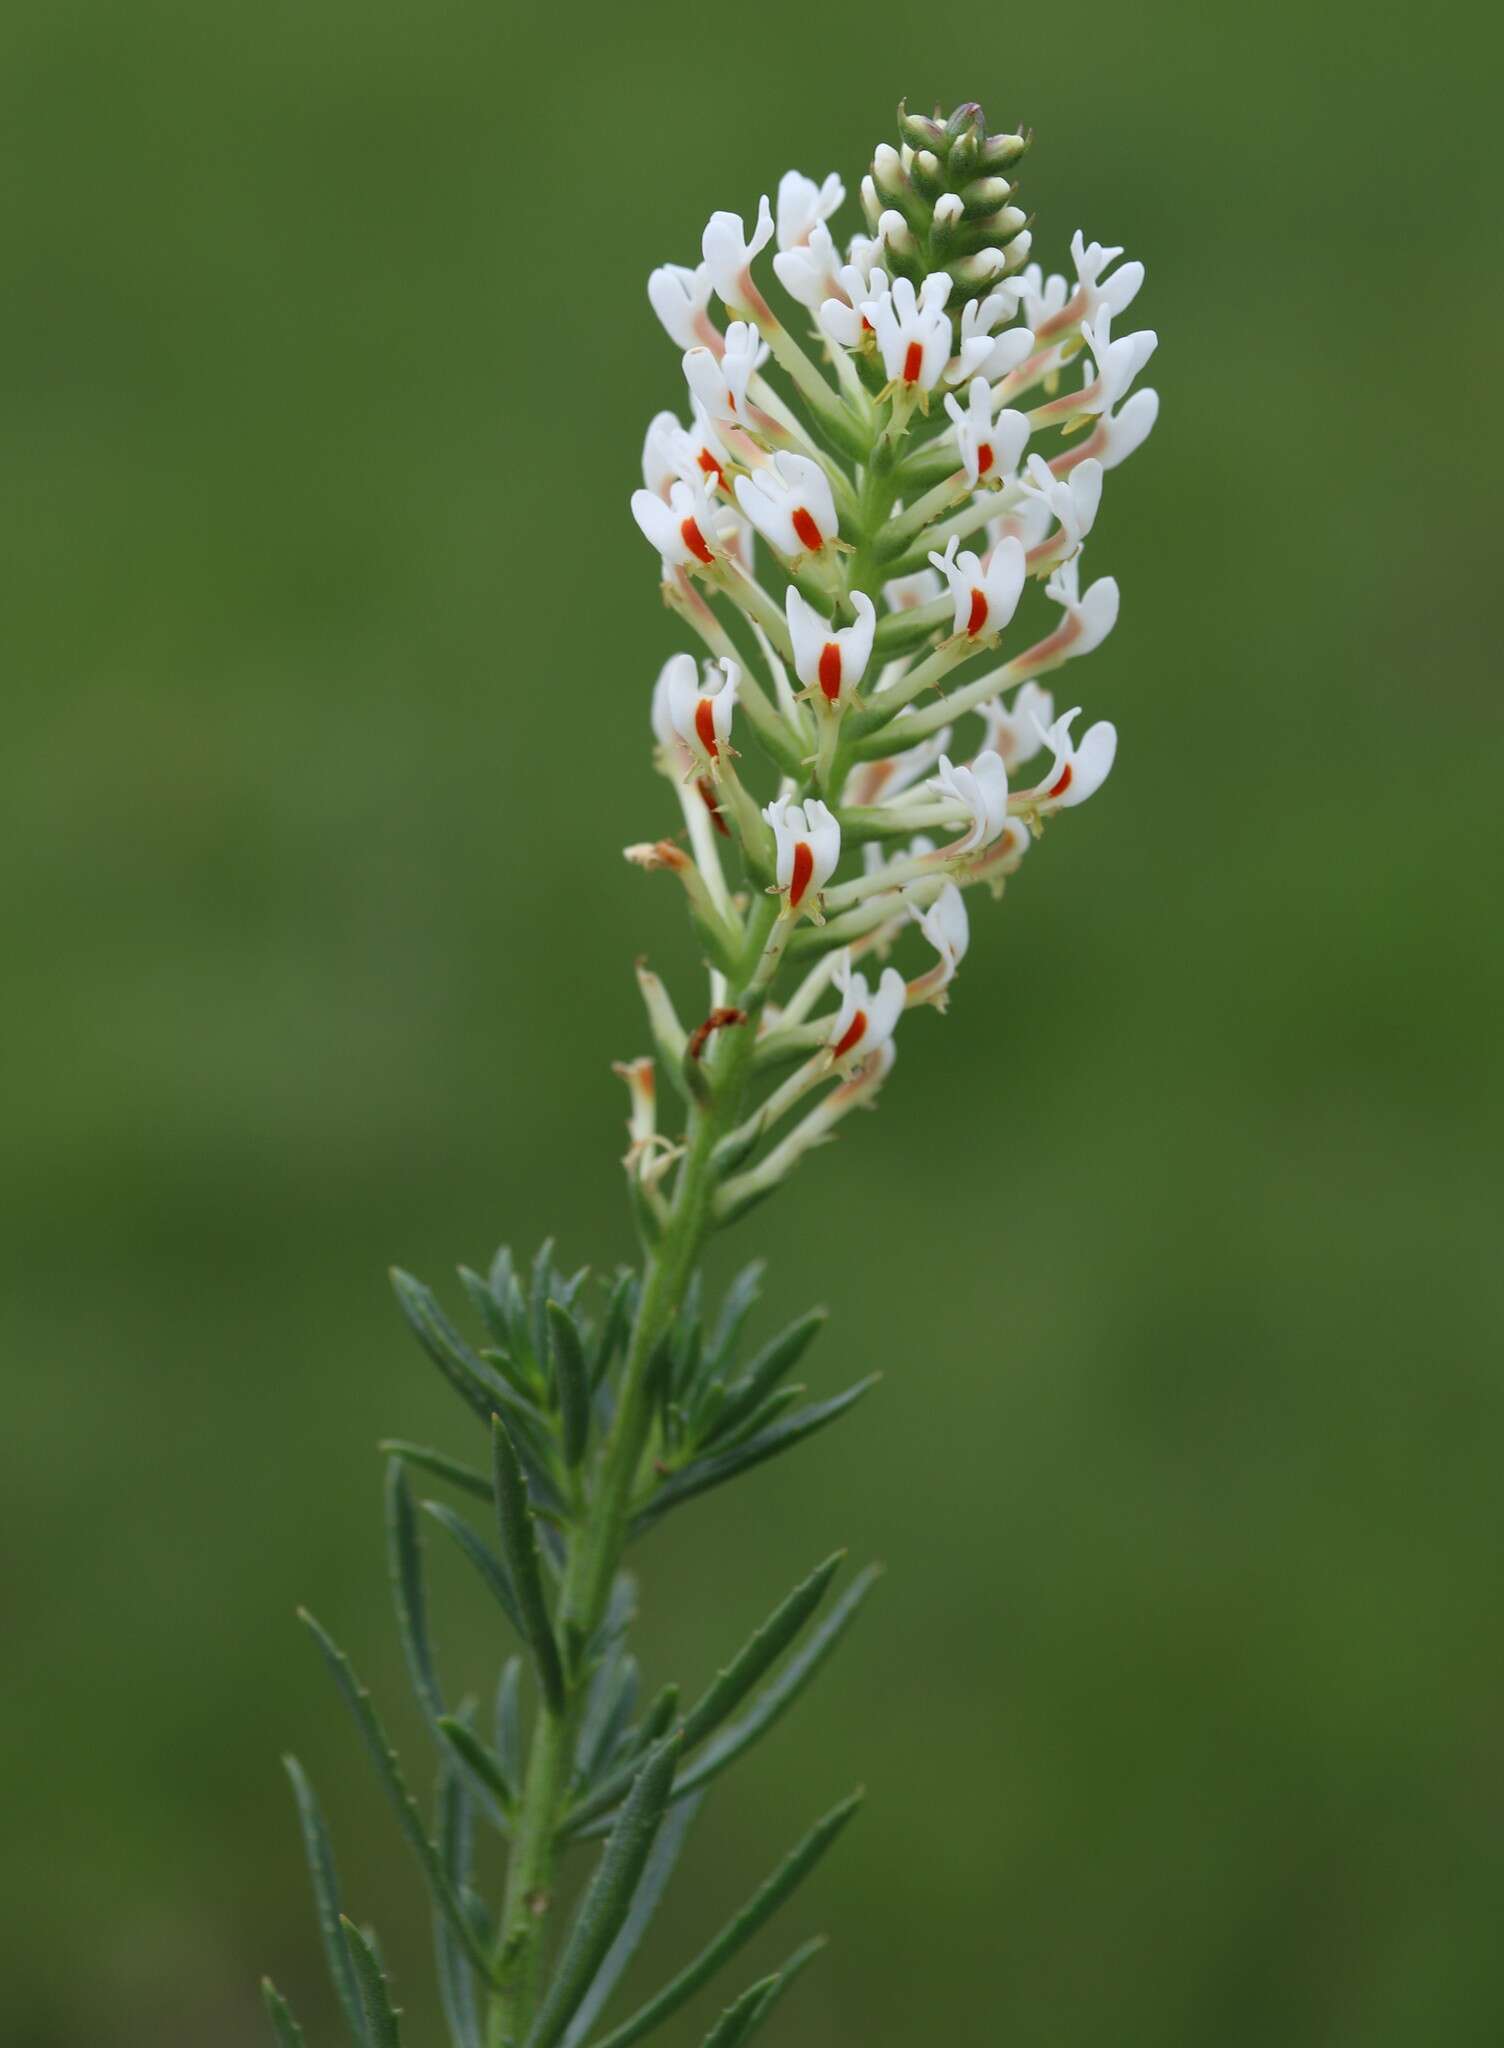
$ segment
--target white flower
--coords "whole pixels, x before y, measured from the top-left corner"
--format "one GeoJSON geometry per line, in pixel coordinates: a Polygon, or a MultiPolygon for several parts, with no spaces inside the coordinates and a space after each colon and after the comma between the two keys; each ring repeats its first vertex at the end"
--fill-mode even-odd
{"type": "Polygon", "coordinates": [[[926,912],[911,906],[910,913],[920,932],[937,954],[936,966],[909,984],[906,992],[909,1002],[932,1002],[942,1010],[945,1006],[945,993],[969,947],[969,918],[961,891],[954,882],[947,882],[940,895],[926,912]]]}
{"type": "Polygon", "coordinates": [[[645,488],[666,499],[674,481],[696,468],[719,483],[724,468],[730,464],[731,458],[698,400],[692,400],[693,430],[687,432],[673,411],[659,412],[650,423],[644,443],[642,463],[645,488]]]}
{"type": "Polygon", "coordinates": [[[841,839],[839,823],[824,803],[813,797],[801,805],[786,799],[776,799],[761,813],[774,833],[776,853],[775,874],[777,892],[785,896],[785,909],[796,913],[810,898],[817,897],[839,861],[841,839]]]}
{"type": "Polygon", "coordinates": [[[940,576],[933,570],[925,568],[907,576],[890,580],[883,587],[883,596],[890,610],[895,612],[915,609],[938,598],[945,587],[940,576]]]}
{"type": "MultiPolygon", "coordinates": [[[[855,767],[847,786],[849,801],[856,805],[867,806],[890,800],[920,780],[946,752],[950,744],[953,728],[947,725],[900,753],[855,767]]],[[[903,719],[913,714],[914,707],[908,705],[899,714],[893,730],[901,732],[903,719]]]]}
{"type": "Polygon", "coordinates": [[[867,301],[880,297],[887,289],[887,276],[880,264],[851,261],[836,272],[835,285],[840,295],[825,298],[818,307],[817,320],[824,335],[848,352],[857,349],[872,326],[864,311],[867,301]]]}
{"type": "Polygon", "coordinates": [[[829,231],[822,223],[814,227],[804,244],[778,251],[773,258],[773,268],[782,286],[798,303],[813,310],[825,299],[840,289],[839,278],[842,267],[829,231]]]}
{"type": "Polygon", "coordinates": [[[986,727],[986,746],[1000,756],[1010,771],[1032,758],[1044,744],[1042,733],[1054,717],[1053,695],[1032,682],[1024,682],[1015,695],[1010,708],[999,699],[984,707],[982,714],[986,727]]]}
{"type": "Polygon", "coordinates": [[[832,706],[852,694],[860,683],[871,655],[876,619],[875,610],[869,598],[860,591],[852,593],[851,602],[857,614],[856,623],[838,630],[803,598],[792,584],[786,593],[786,610],[796,673],[807,689],[818,689],[832,706]]]}
{"type": "Polygon", "coordinates": [[[908,1000],[905,978],[893,967],[885,968],[875,993],[870,989],[865,976],[852,970],[849,948],[843,949],[834,967],[831,978],[842,995],[841,1004],[832,1021],[827,1043],[835,1061],[863,1059],[889,1042],[908,1000]]]}
{"type": "Polygon", "coordinates": [[[1071,288],[1064,275],[1053,274],[1046,278],[1039,263],[1031,263],[1018,272],[1017,283],[1020,290],[1025,320],[1029,327],[1037,331],[1064,309],[1070,296],[1071,288]]]}
{"type": "Polygon", "coordinates": [[[1025,414],[1008,408],[1000,412],[994,422],[992,387],[985,375],[977,375],[970,384],[965,411],[954,394],[947,394],[943,404],[954,424],[954,436],[968,480],[973,489],[981,482],[1000,483],[1010,477],[1016,468],[1030,434],[1030,423],[1025,414]]]}
{"type": "Polygon", "coordinates": [[[707,310],[712,288],[708,267],[703,263],[692,269],[676,264],[661,265],[650,274],[647,288],[651,306],[672,341],[682,350],[698,345],[709,345],[714,331],[707,310]]]}
{"type": "Polygon", "coordinates": [[[719,359],[707,348],[698,345],[687,351],[682,362],[689,389],[711,419],[733,424],[745,424],[747,413],[747,388],[751,377],[765,358],[765,348],[755,327],[739,320],[731,322],[726,331],[724,352],[719,359]]]}
{"type": "Polygon", "coordinates": [[[666,724],[697,765],[713,768],[721,761],[722,750],[728,743],[741,675],[739,665],[728,659],[705,663],[703,672],[697,670],[693,658],[682,654],[666,665],[661,678],[664,693],[663,714],[666,724]]]}
{"type": "Polygon", "coordinates": [[[994,381],[1009,373],[1027,358],[1034,346],[1034,334],[1025,326],[995,336],[992,329],[1013,319],[1019,301],[1014,289],[1006,288],[981,299],[968,301],[962,312],[959,350],[948,370],[949,382],[960,383],[979,373],[994,381]]]}
{"type": "Polygon", "coordinates": [[[964,216],[964,203],[958,194],[951,192],[945,192],[934,202],[933,215],[935,223],[942,226],[953,224],[964,216]]]}
{"type": "Polygon", "coordinates": [[[694,657],[681,652],[668,658],[661,668],[653,689],[651,705],[651,727],[658,745],[684,767],[690,765],[670,710],[671,696],[676,688],[682,689],[685,675],[690,689],[695,688],[697,673],[694,657]]]}
{"type": "Polygon", "coordinates": [[[830,483],[821,465],[812,458],[786,450],[778,452],[769,466],[752,475],[737,475],[734,490],[744,514],[773,547],[790,556],[820,552],[839,530],[830,483]]]}
{"type": "Polygon", "coordinates": [[[1152,388],[1135,391],[1116,411],[1105,411],[1100,414],[1092,431],[1058,460],[1058,473],[1065,473],[1087,459],[1096,458],[1105,470],[1113,469],[1135,452],[1147,438],[1158,418],[1159,396],[1152,388]]]}
{"type": "Polygon", "coordinates": [[[820,185],[801,172],[790,170],[780,179],[777,196],[777,244],[780,252],[789,252],[809,242],[814,231],[832,216],[845,200],[845,188],[837,173],[831,172],[820,185]]]}
{"type": "Polygon", "coordinates": [[[712,214],[702,236],[702,255],[714,289],[728,307],[735,309],[745,306],[755,288],[750,279],[750,263],[774,236],[774,222],[768,199],[765,194],[760,200],[756,224],[750,242],[747,237],[742,217],[728,211],[718,211],[712,214]]]}
{"type": "Polygon", "coordinates": [[[954,607],[954,634],[973,638],[994,636],[1009,624],[1020,598],[1026,577],[1025,551],[1018,538],[1003,538],[992,551],[985,566],[971,550],[957,553],[958,541],[953,535],[944,555],[930,553],[930,563],[946,578],[954,607]]]}
{"type": "Polygon", "coordinates": [[[862,303],[860,312],[872,327],[889,380],[929,392],[935,386],[951,355],[952,324],[943,310],[950,293],[951,279],[944,271],[928,274],[917,296],[910,280],[900,276],[888,289],[862,303]]]}
{"type": "Polygon", "coordinates": [[[1141,288],[1145,274],[1144,264],[1135,260],[1122,265],[1103,281],[1103,272],[1123,254],[1122,248],[1107,248],[1096,242],[1087,244],[1079,228],[1073,236],[1070,247],[1079,287],[1088,301],[1082,317],[1092,320],[1103,307],[1111,316],[1123,312],[1141,288]]]}
{"type": "Polygon", "coordinates": [[[1073,555],[1058,567],[1046,585],[1046,595],[1065,608],[1067,615],[1056,634],[1070,634],[1065,649],[1072,656],[1089,653],[1102,643],[1114,627],[1118,616],[1120,597],[1117,581],[1110,577],[1101,578],[1089,586],[1083,597],[1079,589],[1079,555],[1073,555]]]}
{"type": "Polygon", "coordinates": [[[950,850],[954,854],[978,851],[995,841],[1007,823],[1007,770],[999,754],[984,750],[967,766],[956,767],[942,755],[938,773],[930,785],[963,806],[970,813],[970,827],[950,850]]]}
{"type": "Polygon", "coordinates": [[[1103,784],[1114,762],[1117,742],[1116,728],[1105,720],[1090,726],[1077,747],[1072,741],[1069,727],[1081,712],[1078,706],[1040,730],[1041,742],[1054,750],[1053,763],[1038,786],[1027,794],[1040,808],[1068,808],[1085,801],[1103,784]]]}
{"type": "Polygon", "coordinates": [[[1085,365],[1082,411],[1096,413],[1108,413],[1127,392],[1157,346],[1157,334],[1152,330],[1141,330],[1115,341],[1111,339],[1111,311],[1104,307],[1095,322],[1082,322],[1082,335],[1092,352],[1085,365]]]}
{"type": "Polygon", "coordinates": [[[1103,483],[1103,466],[1097,459],[1086,459],[1071,469],[1065,477],[1057,479],[1046,460],[1034,454],[1027,465],[1027,479],[1020,487],[1025,497],[1034,499],[1057,521],[1071,552],[1079,547],[1093,525],[1101,499],[1103,483]]]}
{"type": "Polygon", "coordinates": [[[717,511],[698,478],[681,477],[671,485],[667,502],[653,490],[639,489],[632,494],[631,509],[641,531],[660,554],[666,566],[710,565],[724,550],[717,511]]]}

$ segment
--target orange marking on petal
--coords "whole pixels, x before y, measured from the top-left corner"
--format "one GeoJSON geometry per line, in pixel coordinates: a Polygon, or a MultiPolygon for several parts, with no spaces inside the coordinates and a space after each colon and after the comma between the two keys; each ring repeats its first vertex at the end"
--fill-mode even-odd
{"type": "Polygon", "coordinates": [[[797,908],[802,900],[812,879],[814,862],[811,848],[807,841],[796,842],[793,851],[788,901],[791,908],[797,908]]]}
{"type": "Polygon", "coordinates": [[[714,476],[718,485],[724,483],[724,476],[721,464],[708,449],[702,447],[697,457],[698,465],[705,474],[714,476]]]}
{"type": "Polygon", "coordinates": [[[907,347],[902,375],[903,381],[908,384],[915,384],[920,378],[923,362],[923,349],[921,344],[916,341],[910,343],[907,347]]]}
{"type": "Polygon", "coordinates": [[[969,636],[975,636],[985,626],[989,613],[989,606],[984,592],[979,588],[974,587],[971,596],[971,606],[966,631],[969,636]]]}
{"type": "Polygon", "coordinates": [[[1067,762],[1060,775],[1047,791],[1047,795],[1051,797],[1059,797],[1069,788],[1073,779],[1073,764],[1067,762]]]}
{"type": "Polygon", "coordinates": [[[836,1059],[844,1058],[860,1041],[866,1032],[868,1019],[865,1012],[859,1009],[855,1013],[851,1023],[833,1049],[833,1054],[836,1059]]]}
{"type": "Polygon", "coordinates": [[[835,641],[825,643],[819,658],[818,671],[819,685],[827,699],[833,703],[839,698],[842,682],[842,656],[840,647],[835,641]]]}
{"type": "Polygon", "coordinates": [[[722,836],[731,837],[730,828],[724,818],[711,785],[706,779],[700,777],[695,784],[700,796],[711,816],[716,831],[722,836]]]}
{"type": "Polygon", "coordinates": [[[793,529],[806,550],[817,553],[823,548],[824,542],[820,529],[807,509],[801,506],[796,508],[790,517],[793,529]]]}
{"type": "Polygon", "coordinates": [[[993,466],[995,458],[993,448],[990,443],[984,442],[978,445],[978,476],[984,476],[989,473],[993,466]]]}
{"type": "Polygon", "coordinates": [[[694,518],[687,518],[681,524],[680,530],[683,543],[689,552],[704,564],[712,564],[714,557],[694,518]]]}
{"type": "Polygon", "coordinates": [[[719,757],[714,724],[714,708],[709,698],[701,697],[697,701],[694,717],[694,728],[697,736],[706,753],[713,759],[719,757]]]}

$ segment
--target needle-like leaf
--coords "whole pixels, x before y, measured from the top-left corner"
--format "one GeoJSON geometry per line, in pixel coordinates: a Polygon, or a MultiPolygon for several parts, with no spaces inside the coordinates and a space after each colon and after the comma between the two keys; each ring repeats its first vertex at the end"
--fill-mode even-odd
{"type": "Polygon", "coordinates": [[[532,1510],[522,1469],[512,1438],[500,1415],[492,1415],[494,1496],[503,1556],[516,1597],[523,1632],[532,1651],[541,1687],[552,1710],[557,1711],[563,1706],[564,1688],[560,1655],[546,1603],[532,1510]]]}
{"type": "Polygon", "coordinates": [[[351,2039],[362,2048],[367,2041],[363,2012],[351,1960],[340,1929],[342,1898],[332,1847],[317,1798],[297,1758],[286,1756],[283,1761],[295,1795],[327,1966],[351,2039]]]}
{"type": "MultiPolygon", "coordinates": [[[[837,1551],[791,1591],[683,1717],[681,1754],[687,1758],[731,1714],[798,1634],[814,1612],[846,1555],[837,1551]]],[[[579,1804],[570,1820],[573,1829],[609,1808],[622,1794],[631,1780],[630,1766],[617,1770],[579,1804]]]]}
{"type": "Polygon", "coordinates": [[[705,1440],[711,1442],[726,1434],[755,1410],[766,1397],[797,1364],[827,1321],[827,1310],[814,1308],[775,1336],[754,1357],[738,1380],[728,1388],[726,1399],[705,1440]]]}
{"type": "Polygon", "coordinates": [[[797,1411],[733,1450],[720,1455],[696,1460],[662,1483],[644,1503],[632,1522],[632,1533],[639,1536],[670,1509],[782,1453],[837,1419],[876,1384],[881,1375],[874,1374],[828,1401],[797,1411]]]}
{"type": "Polygon", "coordinates": [[[515,1791],[495,1756],[467,1724],[452,1716],[443,1716],[437,1723],[438,1732],[464,1768],[486,1793],[492,1803],[493,1816],[507,1831],[507,1819],[515,1799],[515,1791]]]}
{"type": "MultiPolygon", "coordinates": [[[[467,1955],[458,1942],[445,1914],[435,1911],[433,1930],[440,1995],[453,2048],[481,2048],[480,2020],[473,1975],[467,1955]]],[[[471,1884],[474,1830],[472,1805],[460,1770],[448,1759],[441,1762],[436,1797],[436,1846],[452,1887],[463,1904],[471,1884]]],[[[462,1727],[458,1720],[448,1725],[462,1727]]]]}
{"type": "Polygon", "coordinates": [[[367,1747],[403,1830],[423,1869],[436,1902],[444,1910],[480,1973],[489,1979],[491,1971],[490,1957],[463,1909],[400,1768],[400,1764],[370,1697],[344,1653],[306,1608],[299,1611],[326,1660],[367,1747]]]}
{"type": "Polygon", "coordinates": [[[437,1522],[453,1540],[471,1564],[518,1633],[525,1634],[520,1607],[510,1578],[501,1560],[480,1537],[468,1521],[442,1503],[426,1500],[422,1504],[424,1512],[437,1522]]]}
{"type": "Polygon", "coordinates": [[[679,1748],[679,1738],[674,1735],[649,1754],[623,1804],[564,1945],[552,1981],[526,2041],[526,2048],[555,2048],[627,1920],[667,1806],[679,1748]]]}
{"type": "Polygon", "coordinates": [[[446,1711],[432,1653],[422,1559],[412,1494],[402,1462],[393,1457],[387,1467],[386,1504],[389,1573],[399,1633],[414,1690],[427,1719],[432,1724],[446,1711]]]}
{"type": "Polygon", "coordinates": [[[668,1985],[624,2022],[594,2044],[594,2048],[629,2048],[672,2016],[760,1931],[824,1855],[860,1806],[864,1795],[858,1790],[816,1823],[733,1919],[668,1985]]]}
{"type": "Polygon", "coordinates": [[[582,1461],[588,1441],[591,1405],[589,1371],[582,1338],[572,1313],[552,1298],[545,1305],[551,1338],[554,1381],[559,1406],[562,1449],[566,1466],[574,1468],[582,1461]]]}
{"type": "Polygon", "coordinates": [[[372,1939],[345,1916],[340,1923],[352,1958],[366,2016],[372,2048],[402,2048],[399,2015],[392,2001],[390,1987],[372,1939]]]}
{"type": "Polygon", "coordinates": [[[660,1902],[701,1801],[692,1797],[671,1808],[660,1829],[625,1923],[600,1966],[563,2039],[562,2048],[578,2048],[599,2015],[642,1940],[660,1902]]]}
{"type": "MultiPolygon", "coordinates": [[[[446,1379],[483,1421],[499,1408],[523,1411],[528,1406],[500,1374],[478,1356],[443,1314],[431,1290],[401,1269],[392,1269],[391,1279],[399,1304],[421,1345],[446,1379]]],[[[543,1421],[533,1409],[532,1418],[543,1421]]]]}
{"type": "Polygon", "coordinates": [[[397,1439],[382,1439],[376,1447],[387,1456],[399,1458],[407,1465],[439,1477],[488,1502],[492,1496],[491,1482],[486,1475],[436,1449],[397,1439]]]}
{"type": "Polygon", "coordinates": [[[305,2038],[301,2028],[270,1978],[264,1977],[261,1984],[262,1998],[278,2037],[280,2048],[304,2048],[305,2038]]]}

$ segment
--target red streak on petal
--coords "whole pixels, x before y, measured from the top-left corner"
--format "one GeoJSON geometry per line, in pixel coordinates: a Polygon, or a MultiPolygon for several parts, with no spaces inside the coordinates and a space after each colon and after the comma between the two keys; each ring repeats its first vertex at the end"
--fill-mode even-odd
{"type": "Polygon", "coordinates": [[[861,328],[867,333],[873,333],[874,331],[870,322],[865,315],[861,315],[861,328]]]}
{"type": "Polygon", "coordinates": [[[905,383],[914,384],[920,379],[923,362],[923,347],[918,341],[909,343],[906,352],[902,376],[905,383]]]}
{"type": "Polygon", "coordinates": [[[714,475],[718,485],[724,482],[722,466],[708,449],[702,448],[697,457],[699,467],[708,475],[714,475]]]}
{"type": "Polygon", "coordinates": [[[817,524],[808,510],[801,506],[792,511],[791,520],[794,531],[805,548],[811,552],[819,552],[824,546],[823,537],[817,524]]]}
{"type": "Polygon", "coordinates": [[[989,613],[988,603],[984,592],[979,588],[974,587],[972,591],[970,612],[966,629],[968,636],[974,636],[981,631],[987,620],[989,613]]]}
{"type": "Polygon", "coordinates": [[[834,703],[839,698],[842,681],[842,657],[839,645],[833,641],[825,644],[821,651],[818,667],[818,680],[823,693],[830,702],[834,703]]]}
{"type": "Polygon", "coordinates": [[[845,1056],[859,1043],[867,1028],[867,1017],[865,1012],[858,1009],[847,1029],[833,1049],[834,1058],[839,1059],[845,1056]]]}
{"type": "Polygon", "coordinates": [[[1059,797],[1069,788],[1073,779],[1073,764],[1068,762],[1055,782],[1051,785],[1046,793],[1051,797],[1059,797]]]}
{"type": "Polygon", "coordinates": [[[814,864],[812,851],[807,841],[802,840],[794,844],[788,900],[791,908],[797,908],[805,895],[812,877],[814,864]]]}
{"type": "Polygon", "coordinates": [[[714,558],[712,552],[706,543],[694,518],[688,518],[681,523],[680,531],[683,542],[688,551],[704,564],[711,564],[714,558]]]}
{"type": "Polygon", "coordinates": [[[716,831],[722,836],[731,837],[730,828],[725,821],[711,785],[706,779],[700,778],[695,785],[701,798],[710,814],[716,831]]]}
{"type": "Polygon", "coordinates": [[[978,445],[978,476],[984,476],[989,473],[993,466],[995,458],[993,448],[990,443],[983,442],[978,445]]]}
{"type": "Polygon", "coordinates": [[[714,725],[714,708],[709,699],[702,697],[697,702],[694,717],[694,726],[697,737],[708,756],[713,759],[719,757],[714,725]]]}

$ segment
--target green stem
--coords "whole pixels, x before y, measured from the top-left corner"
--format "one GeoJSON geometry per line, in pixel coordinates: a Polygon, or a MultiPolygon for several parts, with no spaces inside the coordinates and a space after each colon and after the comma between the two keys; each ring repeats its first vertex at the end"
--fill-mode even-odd
{"type": "MultiPolygon", "coordinates": [[[[585,1650],[601,1624],[626,1544],[632,1495],[654,1420],[650,1373],[656,1352],[681,1303],[710,1225],[716,1180],[713,1162],[717,1144],[737,1122],[752,1061],[754,1030],[750,1024],[719,1033],[708,1056],[710,1100],[693,1110],[689,1138],[665,1231],[647,1261],[642,1295],[619,1391],[616,1416],[589,1498],[587,1514],[572,1536],[557,1612],[566,1668],[566,1695],[557,1714],[540,1704],[517,1814],[496,1954],[497,1986],[488,2006],[486,2048],[520,2048],[537,2007],[546,1922],[553,1885],[557,1826],[570,1783],[575,1733],[586,1680],[585,1650]]],[[[765,896],[754,909],[739,978],[748,990],[777,915],[777,899],[765,896]]]]}

